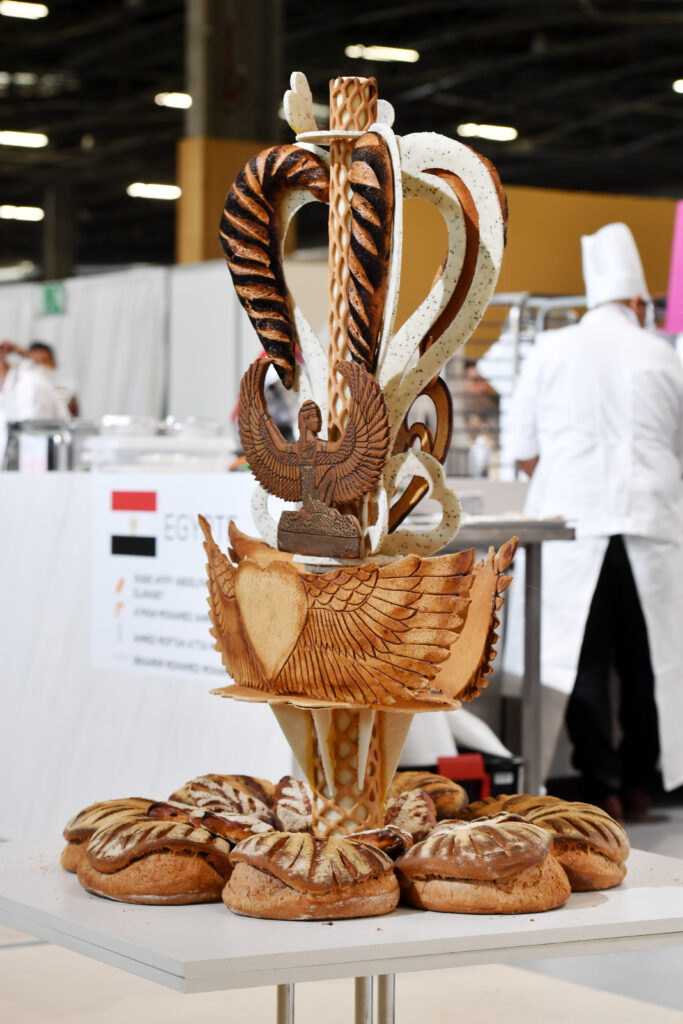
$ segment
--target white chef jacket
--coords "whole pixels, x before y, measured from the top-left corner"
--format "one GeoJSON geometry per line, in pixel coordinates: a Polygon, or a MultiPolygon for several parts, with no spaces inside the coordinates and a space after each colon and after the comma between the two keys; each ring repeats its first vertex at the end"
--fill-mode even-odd
{"type": "Polygon", "coordinates": [[[65,403],[58,395],[44,367],[35,363],[29,359],[23,359],[9,368],[0,391],[0,466],[5,452],[7,440],[7,423],[30,419],[66,419],[69,415],[65,403]]]}
{"type": "MultiPolygon", "coordinates": [[[[587,616],[610,535],[623,534],[647,626],[655,680],[665,785],[670,789],[683,783],[683,414],[683,370],[674,350],[663,340],[641,329],[633,312],[621,303],[607,303],[586,313],[579,324],[541,334],[523,368],[512,404],[510,448],[517,461],[540,456],[529,486],[525,512],[533,517],[563,516],[575,526],[577,541],[544,543],[542,559],[541,668],[542,683],[567,694],[573,688],[587,616]]],[[[520,671],[520,644],[513,627],[504,654],[504,669],[513,675],[520,671]]],[[[544,730],[556,735],[562,723],[563,702],[553,701],[552,721],[544,719],[544,730]]]]}

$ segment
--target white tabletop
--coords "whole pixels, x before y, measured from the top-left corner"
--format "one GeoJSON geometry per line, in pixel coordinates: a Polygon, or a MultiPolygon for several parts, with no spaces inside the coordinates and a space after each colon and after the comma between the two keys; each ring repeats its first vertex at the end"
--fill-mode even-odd
{"type": "Polygon", "coordinates": [[[410,971],[537,958],[578,955],[683,943],[683,861],[632,850],[627,878],[616,890],[572,895],[564,907],[544,914],[498,916],[438,914],[401,907],[389,916],[334,922],[278,922],[235,917],[221,904],[180,907],[146,907],[123,904],[91,896],[80,887],[75,876],[62,871],[58,861],[61,842],[0,843],[0,922],[181,991],[195,992],[410,971]]]}

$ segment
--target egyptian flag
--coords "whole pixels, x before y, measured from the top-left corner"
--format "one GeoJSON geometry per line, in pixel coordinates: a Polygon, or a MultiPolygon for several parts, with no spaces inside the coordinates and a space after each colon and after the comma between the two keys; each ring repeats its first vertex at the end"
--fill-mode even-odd
{"type": "MultiPolygon", "coordinates": [[[[116,512],[155,513],[157,509],[157,493],[153,491],[112,491],[111,498],[111,511],[116,512]]],[[[142,535],[132,532],[128,534],[115,533],[111,537],[111,555],[127,555],[149,557],[155,557],[157,537],[149,535],[142,535]]]]}

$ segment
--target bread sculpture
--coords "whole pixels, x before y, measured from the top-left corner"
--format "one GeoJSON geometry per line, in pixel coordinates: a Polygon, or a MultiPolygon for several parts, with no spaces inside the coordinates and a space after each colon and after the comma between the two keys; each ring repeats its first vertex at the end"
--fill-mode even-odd
{"type": "Polygon", "coordinates": [[[461,812],[461,817],[471,820],[486,820],[488,816],[503,812],[519,815],[546,830],[552,838],[554,855],[566,872],[573,891],[592,891],[614,887],[622,881],[626,874],[626,862],[630,849],[629,839],[623,827],[605,811],[595,805],[579,802],[570,802],[551,796],[541,796],[530,794],[502,795],[471,804],[461,812]]]}
{"type": "MultiPolygon", "coordinates": [[[[248,161],[227,194],[219,235],[234,286],[265,352],[247,370],[241,382],[238,421],[243,450],[258,483],[251,509],[262,540],[244,535],[231,524],[229,551],[219,550],[203,517],[212,632],[231,683],[215,692],[234,699],[269,703],[310,785],[310,842],[383,830],[388,792],[413,713],[455,708],[479,695],[486,685],[495,653],[496,629],[517,538],[477,562],[472,550],[433,557],[457,532],[461,505],[446,485],[442,466],[450,441],[452,408],[439,371],[476,328],[495,286],[505,243],[506,201],[494,168],[467,146],[432,133],[396,137],[391,106],[379,99],[375,79],[341,78],[330,82],[330,128],[318,130],[306,77],[296,73],[283,103],[297,143],[270,147],[248,161]],[[307,202],[329,203],[329,345],[323,347],[287,290],[281,247],[291,218],[307,202]],[[414,196],[432,202],[444,216],[450,243],[429,295],[399,329],[395,324],[401,263],[403,200],[414,196]],[[298,440],[286,441],[267,411],[263,379],[272,365],[284,386],[299,395],[298,440]],[[428,530],[411,527],[410,513],[427,492],[441,509],[440,521],[428,530]],[[432,399],[436,428],[416,421],[410,410],[421,395],[432,399]],[[270,494],[301,506],[274,519],[267,504],[270,494]]],[[[278,881],[287,885],[279,846],[265,834],[239,844],[240,856],[260,851],[252,871],[268,872],[264,849],[277,849],[278,881]]],[[[402,807],[391,810],[397,827],[424,836],[431,825],[422,800],[420,825],[402,807]]],[[[298,831],[309,817],[301,792],[296,812],[282,803],[283,818],[298,831]]],[[[302,895],[309,883],[296,876],[291,885],[311,912],[302,895]]],[[[230,885],[241,886],[246,866],[230,885]]],[[[283,902],[296,917],[292,898],[283,902]]]]}
{"type": "Polygon", "coordinates": [[[534,913],[549,910],[564,904],[571,892],[567,876],[551,852],[552,840],[548,832],[518,816],[501,814],[494,817],[472,821],[445,821],[438,824],[427,839],[415,845],[397,860],[396,867],[404,900],[415,906],[434,911],[462,913],[534,913]]]}

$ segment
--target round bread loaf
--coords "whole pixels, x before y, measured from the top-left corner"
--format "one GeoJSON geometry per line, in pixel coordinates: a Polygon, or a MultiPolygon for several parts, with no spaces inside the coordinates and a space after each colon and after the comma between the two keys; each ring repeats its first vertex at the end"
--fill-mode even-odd
{"type": "Polygon", "coordinates": [[[436,810],[437,820],[455,818],[467,804],[468,800],[466,790],[451,779],[434,773],[415,771],[396,772],[387,795],[388,799],[392,799],[405,792],[418,789],[425,791],[433,800],[436,810]]]}
{"type": "Polygon", "coordinates": [[[234,814],[253,814],[270,823],[274,828],[278,828],[279,824],[270,806],[274,795],[274,787],[266,781],[249,776],[209,774],[191,780],[170,796],[168,800],[200,807],[221,813],[234,814]]]}
{"type": "Polygon", "coordinates": [[[547,830],[553,839],[553,853],[566,872],[573,891],[592,891],[615,887],[622,881],[626,874],[626,860],[630,851],[629,839],[623,827],[605,811],[594,805],[578,802],[558,801],[552,804],[543,804],[520,811],[526,819],[547,830]]]}
{"type": "Polygon", "coordinates": [[[180,822],[192,825],[195,828],[204,828],[213,835],[219,836],[234,844],[251,835],[274,831],[273,825],[254,814],[229,814],[172,801],[154,802],[148,809],[147,816],[155,820],[180,822]]]}
{"type": "Polygon", "coordinates": [[[60,856],[61,866],[67,871],[76,872],[80,863],[90,837],[101,827],[122,823],[145,816],[153,801],[143,798],[136,797],[102,801],[90,805],[73,816],[62,831],[67,843],[60,856]]]}
{"type": "Polygon", "coordinates": [[[434,802],[427,792],[422,789],[417,789],[404,792],[386,802],[385,823],[389,825],[394,825],[410,834],[415,842],[421,841],[428,836],[437,823],[436,810],[434,802]]]}
{"type": "Polygon", "coordinates": [[[412,905],[434,911],[481,914],[542,912],[563,905],[571,891],[566,874],[550,852],[551,840],[547,832],[517,816],[503,814],[478,821],[448,821],[440,823],[424,841],[415,845],[395,863],[403,897],[412,905]]]}
{"type": "Polygon", "coordinates": [[[85,889],[94,894],[125,902],[158,905],[177,905],[220,901],[223,886],[231,873],[230,846],[224,839],[186,823],[161,821],[145,818],[99,829],[91,838],[78,869],[78,880],[85,889]]]}
{"type": "Polygon", "coordinates": [[[247,839],[237,845],[232,853],[234,870],[223,892],[223,901],[232,912],[245,916],[287,920],[321,920],[371,916],[389,913],[398,903],[399,890],[391,859],[374,845],[351,837],[318,838],[306,833],[276,833],[247,839]]]}

